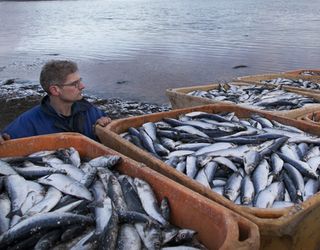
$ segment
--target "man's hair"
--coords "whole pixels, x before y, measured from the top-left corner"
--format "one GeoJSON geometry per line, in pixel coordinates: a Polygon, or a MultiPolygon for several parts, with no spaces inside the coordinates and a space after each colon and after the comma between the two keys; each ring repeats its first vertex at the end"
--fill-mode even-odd
{"type": "Polygon", "coordinates": [[[40,75],[40,83],[43,89],[49,94],[50,94],[49,89],[50,86],[55,84],[59,85],[64,83],[68,75],[74,73],[78,71],[78,67],[76,63],[72,61],[64,60],[50,60],[43,66],[40,75]]]}

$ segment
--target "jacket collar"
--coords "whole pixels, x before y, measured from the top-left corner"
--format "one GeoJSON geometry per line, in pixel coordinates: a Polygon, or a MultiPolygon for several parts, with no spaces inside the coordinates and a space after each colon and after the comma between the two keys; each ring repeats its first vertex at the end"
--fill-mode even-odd
{"type": "MultiPolygon", "coordinates": [[[[50,104],[50,99],[48,95],[47,95],[43,97],[41,101],[41,107],[43,111],[49,115],[57,117],[61,117],[50,104]]],[[[84,99],[81,100],[76,102],[72,105],[72,112],[71,116],[74,116],[80,112],[83,112],[89,109],[91,105],[89,102],[84,99]]]]}

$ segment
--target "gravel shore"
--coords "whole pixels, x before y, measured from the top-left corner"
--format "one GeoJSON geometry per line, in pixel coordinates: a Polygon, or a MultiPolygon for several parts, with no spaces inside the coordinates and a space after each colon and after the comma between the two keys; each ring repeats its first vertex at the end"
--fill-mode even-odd
{"type": "MultiPolygon", "coordinates": [[[[8,79],[0,81],[0,131],[20,114],[40,103],[41,98],[46,94],[44,92],[38,83],[17,79],[8,79]]],[[[161,105],[149,103],[145,103],[127,100],[122,100],[117,98],[107,99],[103,99],[92,96],[85,95],[85,98],[90,102],[94,104],[106,112],[111,119],[116,119],[158,112],[169,111],[171,108],[169,104],[165,104],[161,105]]]]}

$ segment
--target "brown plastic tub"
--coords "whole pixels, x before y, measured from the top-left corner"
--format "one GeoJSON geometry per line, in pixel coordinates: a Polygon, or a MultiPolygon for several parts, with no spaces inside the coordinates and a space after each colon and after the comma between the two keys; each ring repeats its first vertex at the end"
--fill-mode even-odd
{"type": "Polygon", "coordinates": [[[275,116],[265,112],[229,105],[217,105],[208,105],[182,109],[130,118],[115,120],[105,128],[97,127],[96,131],[102,143],[140,162],[144,163],[149,167],[177,182],[222,205],[232,210],[249,219],[260,227],[261,249],[317,249],[320,243],[320,194],[318,193],[306,201],[299,205],[284,209],[268,209],[250,208],[237,205],[194,180],[181,173],[145,151],[139,148],[122,138],[119,134],[125,132],[130,127],[140,127],[143,123],[150,122],[155,122],[161,120],[165,117],[175,118],[182,114],[194,111],[200,111],[212,113],[227,112],[235,112],[238,117],[247,117],[254,113],[263,114],[268,118],[290,125],[300,128],[307,132],[320,135],[320,130],[318,126],[312,125],[307,125],[301,122],[283,117],[275,116]]]}
{"type": "MultiPolygon", "coordinates": [[[[309,113],[308,113],[298,117],[297,119],[303,122],[310,123],[308,124],[313,124],[319,126],[320,126],[320,109],[317,109],[319,110],[309,113]]],[[[320,127],[319,128],[320,130],[320,127]]]]}
{"type": "MultiPolygon", "coordinates": [[[[280,78],[284,78],[288,79],[297,80],[301,79],[302,80],[315,82],[320,84],[320,76],[308,76],[301,74],[304,70],[298,70],[296,71],[291,71],[280,73],[272,74],[274,73],[266,74],[251,75],[238,77],[237,78],[233,80],[235,81],[253,83],[260,83],[264,81],[269,80],[280,78]]],[[[314,96],[319,96],[320,94],[320,90],[318,89],[312,89],[297,87],[287,85],[283,85],[283,89],[290,91],[293,90],[301,91],[302,92],[311,94],[314,96]]],[[[318,72],[320,72],[319,69],[318,72]]]]}
{"type": "Polygon", "coordinates": [[[81,156],[91,158],[103,155],[119,155],[124,159],[116,169],[121,173],[140,178],[148,182],[152,187],[159,201],[164,197],[168,197],[171,210],[171,223],[180,227],[193,229],[198,232],[198,239],[209,249],[259,249],[259,230],[255,224],[218,204],[211,201],[190,190],[147,167],[144,164],[138,163],[82,135],[74,133],[60,133],[44,136],[39,136],[7,141],[0,146],[0,157],[17,156],[24,156],[42,150],[53,150],[66,147],[73,147],[78,150],[81,156]]]}
{"type": "MultiPolygon", "coordinates": [[[[235,103],[228,101],[217,101],[212,99],[192,96],[186,94],[192,91],[199,90],[207,91],[212,89],[216,89],[220,86],[217,82],[212,84],[205,85],[180,88],[170,88],[166,90],[166,94],[170,102],[173,109],[176,109],[192,107],[209,104],[236,105],[235,103]]],[[[267,110],[263,110],[264,112],[268,112],[272,114],[292,118],[296,118],[306,113],[311,112],[320,108],[320,103],[316,104],[308,104],[300,108],[289,110],[278,111],[274,110],[273,111],[267,110]]],[[[320,102],[320,93],[316,94],[309,92],[303,91],[300,89],[284,89],[287,91],[302,95],[308,97],[316,99],[320,102]]],[[[245,82],[231,82],[227,84],[242,86],[255,85],[266,85],[259,82],[252,81],[251,83],[245,82]]],[[[253,109],[261,110],[256,107],[251,105],[237,104],[237,105],[241,106],[246,107],[253,109]]],[[[277,86],[269,84],[269,88],[274,88],[277,86]]]]}
{"type": "Polygon", "coordinates": [[[311,79],[313,78],[318,79],[320,79],[320,69],[300,69],[296,70],[293,70],[284,72],[284,74],[291,75],[297,77],[304,76],[302,77],[307,77],[311,79]]]}

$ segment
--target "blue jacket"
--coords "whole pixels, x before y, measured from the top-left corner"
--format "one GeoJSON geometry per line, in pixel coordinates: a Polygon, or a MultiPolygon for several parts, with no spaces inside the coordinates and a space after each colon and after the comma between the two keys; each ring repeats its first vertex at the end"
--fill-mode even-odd
{"type": "Polygon", "coordinates": [[[96,120],[105,115],[105,113],[85,100],[78,101],[72,105],[72,115],[68,117],[58,115],[49,103],[49,96],[45,96],[42,100],[40,105],[38,105],[31,109],[25,112],[17,118],[1,132],[9,134],[12,139],[31,136],[63,132],[78,132],[92,139],[96,140],[97,138],[94,133],[93,127],[94,127],[96,120]]]}

